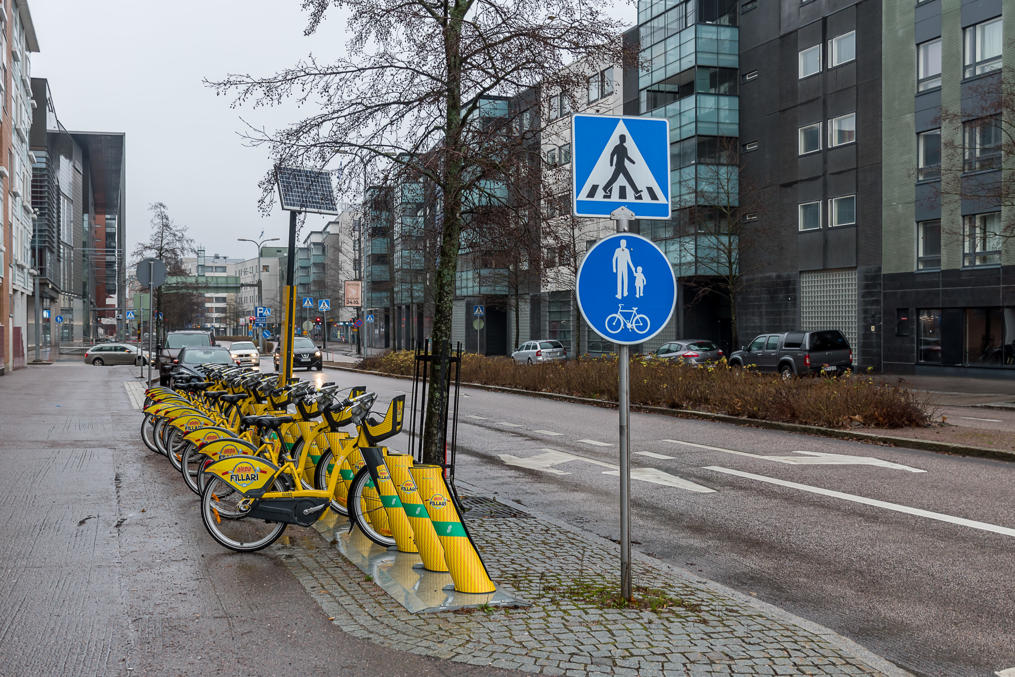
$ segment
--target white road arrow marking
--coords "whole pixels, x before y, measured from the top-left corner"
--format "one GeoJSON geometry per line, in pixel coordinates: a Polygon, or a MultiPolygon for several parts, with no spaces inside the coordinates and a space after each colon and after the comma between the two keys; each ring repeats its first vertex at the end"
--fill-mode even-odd
{"type": "Polygon", "coordinates": [[[756,474],[715,466],[708,466],[704,469],[803,491],[903,513],[999,534],[1015,538],[1015,529],[935,512],[903,505],[797,483],[756,474]]]}
{"type": "Polygon", "coordinates": [[[558,432],[546,430],[534,430],[533,432],[549,436],[560,436],[563,434],[558,432]]]}
{"type": "Polygon", "coordinates": [[[498,421],[497,423],[506,427],[518,428],[523,427],[521,424],[503,421],[498,421]]]}
{"type": "Polygon", "coordinates": [[[656,453],[652,452],[643,451],[638,451],[633,453],[644,456],[650,458],[660,460],[672,460],[674,457],[656,453]]]}
{"type": "Polygon", "coordinates": [[[577,441],[587,444],[595,446],[604,447],[614,446],[612,444],[589,439],[581,439],[577,441]]]}
{"type": "Polygon", "coordinates": [[[469,415],[469,418],[477,420],[489,420],[485,417],[477,415],[469,415]]]}
{"type": "MultiPolygon", "coordinates": [[[[505,464],[532,469],[559,475],[571,474],[557,469],[553,466],[575,461],[596,465],[608,469],[602,473],[619,477],[619,469],[616,465],[593,459],[586,458],[551,449],[543,449],[541,454],[528,457],[520,457],[508,454],[499,455],[505,464]]],[[[653,468],[632,468],[631,475],[633,479],[664,486],[668,486],[698,493],[714,493],[714,490],[683,479],[653,468]]]]}
{"type": "Polygon", "coordinates": [[[903,470],[914,473],[922,473],[926,471],[908,466],[876,458],[808,451],[794,451],[793,454],[800,454],[804,456],[770,456],[711,446],[670,439],[664,439],[665,442],[758,459],[793,465],[864,465],[903,470]]]}

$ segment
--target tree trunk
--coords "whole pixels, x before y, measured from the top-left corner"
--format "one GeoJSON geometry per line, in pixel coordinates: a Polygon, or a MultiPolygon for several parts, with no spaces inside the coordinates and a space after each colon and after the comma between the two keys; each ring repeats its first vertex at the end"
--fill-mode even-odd
{"type": "Polygon", "coordinates": [[[582,322],[581,315],[577,302],[577,293],[576,290],[572,292],[570,299],[572,326],[572,354],[575,359],[579,359],[581,342],[581,326],[582,322]]]}
{"type": "Polygon", "coordinates": [[[442,235],[434,283],[434,314],[431,338],[432,343],[429,392],[427,398],[425,423],[423,431],[422,460],[428,464],[443,464],[445,460],[443,414],[447,405],[447,394],[455,280],[460,243],[462,208],[462,182],[463,162],[459,147],[462,142],[462,126],[460,33],[465,10],[456,5],[452,8],[445,34],[445,49],[448,71],[448,80],[446,94],[446,134],[443,152],[444,174],[442,221],[442,235]]]}

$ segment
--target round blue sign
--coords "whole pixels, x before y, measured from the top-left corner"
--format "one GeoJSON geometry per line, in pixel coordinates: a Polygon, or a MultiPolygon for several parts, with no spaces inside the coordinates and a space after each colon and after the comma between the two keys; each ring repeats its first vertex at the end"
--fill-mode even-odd
{"type": "Polygon", "coordinates": [[[579,308],[587,323],[599,336],[614,343],[631,345],[643,343],[658,334],[667,324],[674,310],[676,299],[676,281],[672,267],[663,252],[651,241],[639,235],[628,233],[617,233],[597,242],[587,254],[578,271],[576,289],[579,308]]]}
{"type": "Polygon", "coordinates": [[[55,322],[58,324],[62,323],[63,322],[63,318],[61,315],[57,315],[55,318],[55,322]]]}

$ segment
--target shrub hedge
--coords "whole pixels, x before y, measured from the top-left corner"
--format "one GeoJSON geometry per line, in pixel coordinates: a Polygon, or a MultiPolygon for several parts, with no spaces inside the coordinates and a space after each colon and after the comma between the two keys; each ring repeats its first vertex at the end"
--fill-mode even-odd
{"type": "MultiPolygon", "coordinates": [[[[880,384],[868,377],[854,374],[784,380],[775,375],[731,367],[723,361],[704,367],[692,367],[678,362],[637,356],[630,359],[631,403],[642,405],[697,410],[748,418],[840,428],[859,427],[908,427],[930,425],[931,414],[926,402],[911,390],[900,385],[880,384]]],[[[462,381],[612,401],[617,401],[617,356],[520,366],[508,357],[488,357],[470,353],[463,355],[462,381]]],[[[358,367],[392,374],[413,375],[415,355],[410,351],[400,351],[362,360],[358,367]]]]}

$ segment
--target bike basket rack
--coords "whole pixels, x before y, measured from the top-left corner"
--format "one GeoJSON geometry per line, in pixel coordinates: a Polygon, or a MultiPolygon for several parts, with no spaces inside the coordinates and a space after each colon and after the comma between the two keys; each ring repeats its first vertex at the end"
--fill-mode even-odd
{"type": "Polygon", "coordinates": [[[417,463],[422,462],[423,448],[423,432],[426,428],[427,420],[426,402],[431,384],[430,373],[431,365],[436,361],[441,362],[441,368],[448,376],[439,416],[440,424],[440,442],[445,451],[442,466],[445,477],[457,503],[457,492],[454,484],[459,410],[459,397],[461,373],[462,347],[460,341],[453,349],[450,341],[442,352],[434,350],[430,340],[426,339],[416,346],[409,431],[410,443],[410,453],[417,463]]]}

